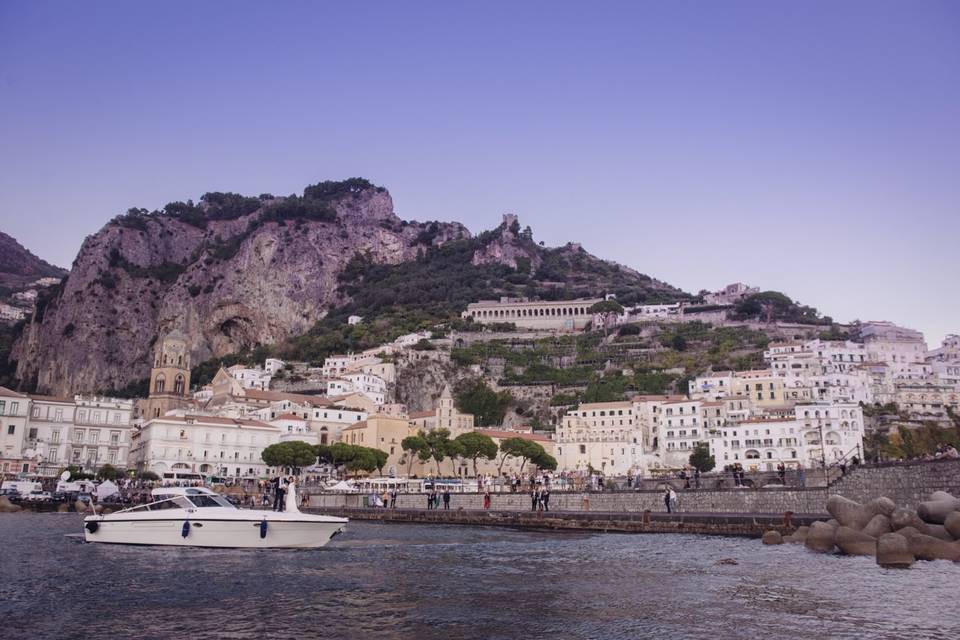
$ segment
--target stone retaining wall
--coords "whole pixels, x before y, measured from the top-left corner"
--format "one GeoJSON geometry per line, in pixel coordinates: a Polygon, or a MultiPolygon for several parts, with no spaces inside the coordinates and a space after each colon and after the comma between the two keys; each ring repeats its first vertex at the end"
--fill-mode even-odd
{"type": "Polygon", "coordinates": [[[476,526],[501,526],[540,529],[634,533],[684,533],[714,535],[759,537],[766,531],[775,530],[783,534],[793,533],[798,526],[811,524],[811,517],[795,517],[789,523],[781,516],[767,516],[720,514],[663,514],[558,512],[540,513],[506,511],[367,509],[338,508],[318,510],[324,514],[346,517],[352,520],[368,520],[395,523],[430,524],[452,524],[476,526]]]}

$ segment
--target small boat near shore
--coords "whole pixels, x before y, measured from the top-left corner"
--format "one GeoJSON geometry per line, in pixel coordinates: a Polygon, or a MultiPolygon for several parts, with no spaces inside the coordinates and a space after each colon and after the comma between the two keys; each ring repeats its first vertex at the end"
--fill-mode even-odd
{"type": "Polygon", "coordinates": [[[287,510],[282,512],[263,510],[239,509],[217,493],[202,487],[163,487],[151,491],[154,501],[105,515],[91,515],[84,518],[84,538],[86,542],[141,545],[187,546],[221,548],[318,548],[324,546],[336,535],[342,532],[349,521],[345,518],[301,513],[297,508],[295,496],[287,500],[287,510]]]}

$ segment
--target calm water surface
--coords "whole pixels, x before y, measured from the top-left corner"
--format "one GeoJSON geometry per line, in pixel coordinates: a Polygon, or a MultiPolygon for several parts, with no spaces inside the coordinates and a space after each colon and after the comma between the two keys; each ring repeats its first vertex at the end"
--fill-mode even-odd
{"type": "Polygon", "coordinates": [[[756,540],[678,535],[640,535],[545,533],[490,528],[396,525],[355,522],[327,548],[311,551],[247,551],[129,547],[80,543],[63,536],[82,530],[77,514],[0,514],[0,637],[10,640],[22,638],[305,638],[721,638],[728,639],[783,638],[960,639],[957,597],[960,593],[960,563],[922,563],[907,571],[879,569],[871,559],[814,555],[797,546],[764,547],[756,540]],[[738,566],[716,564],[724,558],[736,558],[738,566]]]}

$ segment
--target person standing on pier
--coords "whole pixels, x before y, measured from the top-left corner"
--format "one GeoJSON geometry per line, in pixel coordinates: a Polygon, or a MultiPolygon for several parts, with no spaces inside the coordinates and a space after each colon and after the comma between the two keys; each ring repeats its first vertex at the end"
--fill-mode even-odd
{"type": "Polygon", "coordinates": [[[442,496],[444,505],[444,510],[449,510],[451,497],[450,493],[448,488],[445,488],[442,496]]]}
{"type": "Polygon", "coordinates": [[[531,488],[531,511],[536,511],[539,500],[539,491],[535,488],[531,488]]]}
{"type": "Polygon", "coordinates": [[[483,508],[486,510],[490,509],[491,505],[491,496],[489,490],[484,492],[483,501],[483,508]]]}
{"type": "Polygon", "coordinates": [[[544,488],[541,493],[541,502],[544,511],[549,511],[549,505],[550,493],[549,488],[544,488]]]}
{"type": "Polygon", "coordinates": [[[663,497],[667,512],[668,513],[672,513],[672,502],[671,498],[672,490],[668,486],[665,490],[664,497],[663,497]]]}

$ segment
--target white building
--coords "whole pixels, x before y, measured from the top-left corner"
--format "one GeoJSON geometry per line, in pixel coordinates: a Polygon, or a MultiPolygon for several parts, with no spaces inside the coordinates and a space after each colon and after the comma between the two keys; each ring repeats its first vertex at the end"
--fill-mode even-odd
{"type": "Polygon", "coordinates": [[[32,462],[24,457],[24,448],[26,427],[29,407],[29,397],[0,386],[0,470],[3,474],[25,472],[31,471],[33,467],[32,462]]]}
{"type": "Polygon", "coordinates": [[[621,475],[642,473],[646,466],[643,456],[643,438],[631,401],[620,402],[590,403],[581,405],[564,416],[556,431],[556,450],[559,470],[585,471],[591,468],[608,475],[621,475]]]}
{"type": "Polygon", "coordinates": [[[272,470],[262,460],[261,453],[267,446],[280,442],[280,428],[254,420],[192,415],[180,416],[167,415],[149,420],[134,436],[130,459],[140,469],[150,470],[159,475],[178,470],[248,479],[266,478],[272,470]]]}
{"type": "Polygon", "coordinates": [[[259,368],[248,368],[241,365],[235,365],[226,369],[226,372],[232,376],[244,389],[254,389],[265,390],[269,389],[273,374],[259,368]]]}
{"type": "Polygon", "coordinates": [[[328,380],[327,387],[327,395],[331,397],[360,393],[371,399],[375,405],[384,405],[387,388],[386,381],[378,376],[360,372],[362,373],[348,373],[338,378],[328,380]]]}
{"type": "Polygon", "coordinates": [[[265,360],[264,371],[271,376],[276,376],[279,372],[285,368],[286,364],[284,361],[274,358],[269,358],[265,360]]]}

